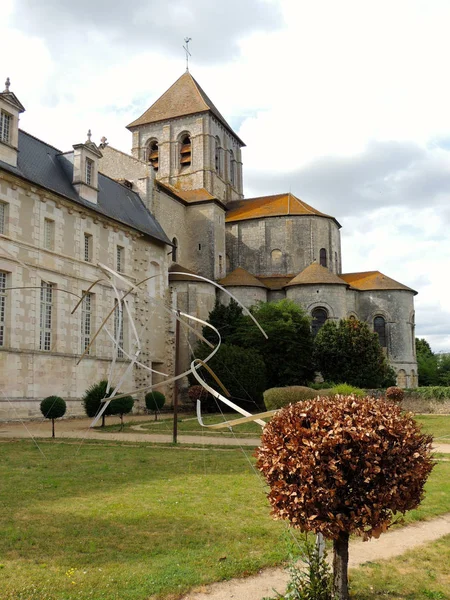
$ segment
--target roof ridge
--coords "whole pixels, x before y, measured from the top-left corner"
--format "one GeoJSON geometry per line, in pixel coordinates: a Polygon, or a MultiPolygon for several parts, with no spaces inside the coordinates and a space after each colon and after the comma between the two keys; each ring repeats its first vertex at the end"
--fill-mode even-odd
{"type": "Polygon", "coordinates": [[[204,96],[208,97],[203,90],[201,91],[203,92],[200,91],[202,88],[201,87],[195,79],[190,73],[191,72],[187,72],[181,76],[188,75],[190,79],[194,83],[194,87],[197,94],[199,95],[200,99],[206,107],[206,110],[212,110],[205,100],[204,96]]]}

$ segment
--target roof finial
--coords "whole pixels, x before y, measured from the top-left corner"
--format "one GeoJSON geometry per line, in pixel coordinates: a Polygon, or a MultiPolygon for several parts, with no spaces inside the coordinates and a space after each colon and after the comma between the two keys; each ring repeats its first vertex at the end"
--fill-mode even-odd
{"type": "Polygon", "coordinates": [[[87,138],[86,143],[91,143],[91,138],[92,134],[90,128],[87,133],[87,138]]]}
{"type": "Polygon", "coordinates": [[[11,78],[7,77],[5,83],[5,88],[4,92],[9,92],[10,84],[10,79],[11,78]]]}
{"type": "Polygon", "coordinates": [[[100,141],[101,142],[100,145],[101,148],[105,148],[108,145],[107,138],[104,136],[103,135],[100,141]]]}
{"type": "Polygon", "coordinates": [[[185,46],[182,46],[186,53],[186,72],[189,72],[189,57],[191,56],[188,45],[192,39],[193,38],[187,37],[184,38],[185,46]]]}

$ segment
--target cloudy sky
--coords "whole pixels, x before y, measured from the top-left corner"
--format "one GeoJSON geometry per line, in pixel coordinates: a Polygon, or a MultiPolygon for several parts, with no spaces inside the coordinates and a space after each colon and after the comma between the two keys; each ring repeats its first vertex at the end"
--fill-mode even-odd
{"type": "Polygon", "coordinates": [[[125,125],[140,115],[185,71],[183,37],[192,37],[190,70],[247,146],[243,152],[246,197],[290,191],[320,210],[336,217],[342,225],[344,272],[377,269],[417,290],[416,305],[417,336],[426,337],[435,351],[450,351],[450,87],[448,73],[450,6],[448,0],[339,0],[142,0],[3,0],[0,27],[1,78],[11,77],[11,87],[26,108],[20,127],[65,151],[85,139],[89,127],[97,143],[104,134],[114,147],[128,152],[132,143],[125,125]]]}

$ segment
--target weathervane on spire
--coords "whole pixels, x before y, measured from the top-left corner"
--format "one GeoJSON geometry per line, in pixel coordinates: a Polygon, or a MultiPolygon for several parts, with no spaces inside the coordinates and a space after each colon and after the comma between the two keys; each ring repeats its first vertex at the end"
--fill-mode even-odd
{"type": "Polygon", "coordinates": [[[184,40],[185,44],[183,47],[186,53],[186,72],[189,72],[189,58],[191,55],[191,53],[189,51],[188,45],[192,38],[188,37],[187,36],[184,40]]]}

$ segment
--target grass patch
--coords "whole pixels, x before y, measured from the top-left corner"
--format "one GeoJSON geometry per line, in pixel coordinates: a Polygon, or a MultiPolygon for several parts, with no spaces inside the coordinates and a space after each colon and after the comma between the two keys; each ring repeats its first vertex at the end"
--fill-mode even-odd
{"type": "Polygon", "coordinates": [[[416,415],[415,419],[423,426],[423,430],[428,433],[433,435],[437,443],[446,443],[450,444],[450,415],[436,415],[416,415]]]}
{"type": "MultiPolygon", "coordinates": [[[[252,469],[248,456],[238,449],[195,449],[105,443],[39,442],[45,458],[31,441],[21,440],[0,443],[0,530],[0,585],[2,600],[140,600],[177,598],[194,586],[253,573],[266,566],[278,564],[287,558],[289,546],[285,541],[286,524],[271,520],[264,488],[252,469]]],[[[407,516],[407,522],[427,518],[450,511],[450,463],[441,462],[436,466],[427,485],[427,494],[422,507],[407,516]]]]}
{"type": "Polygon", "coordinates": [[[392,600],[450,600],[450,536],[445,536],[439,540],[420,547],[420,552],[412,550],[394,559],[367,563],[356,569],[351,570],[350,579],[351,599],[356,600],[372,600],[376,598],[388,598],[392,600]]]}

